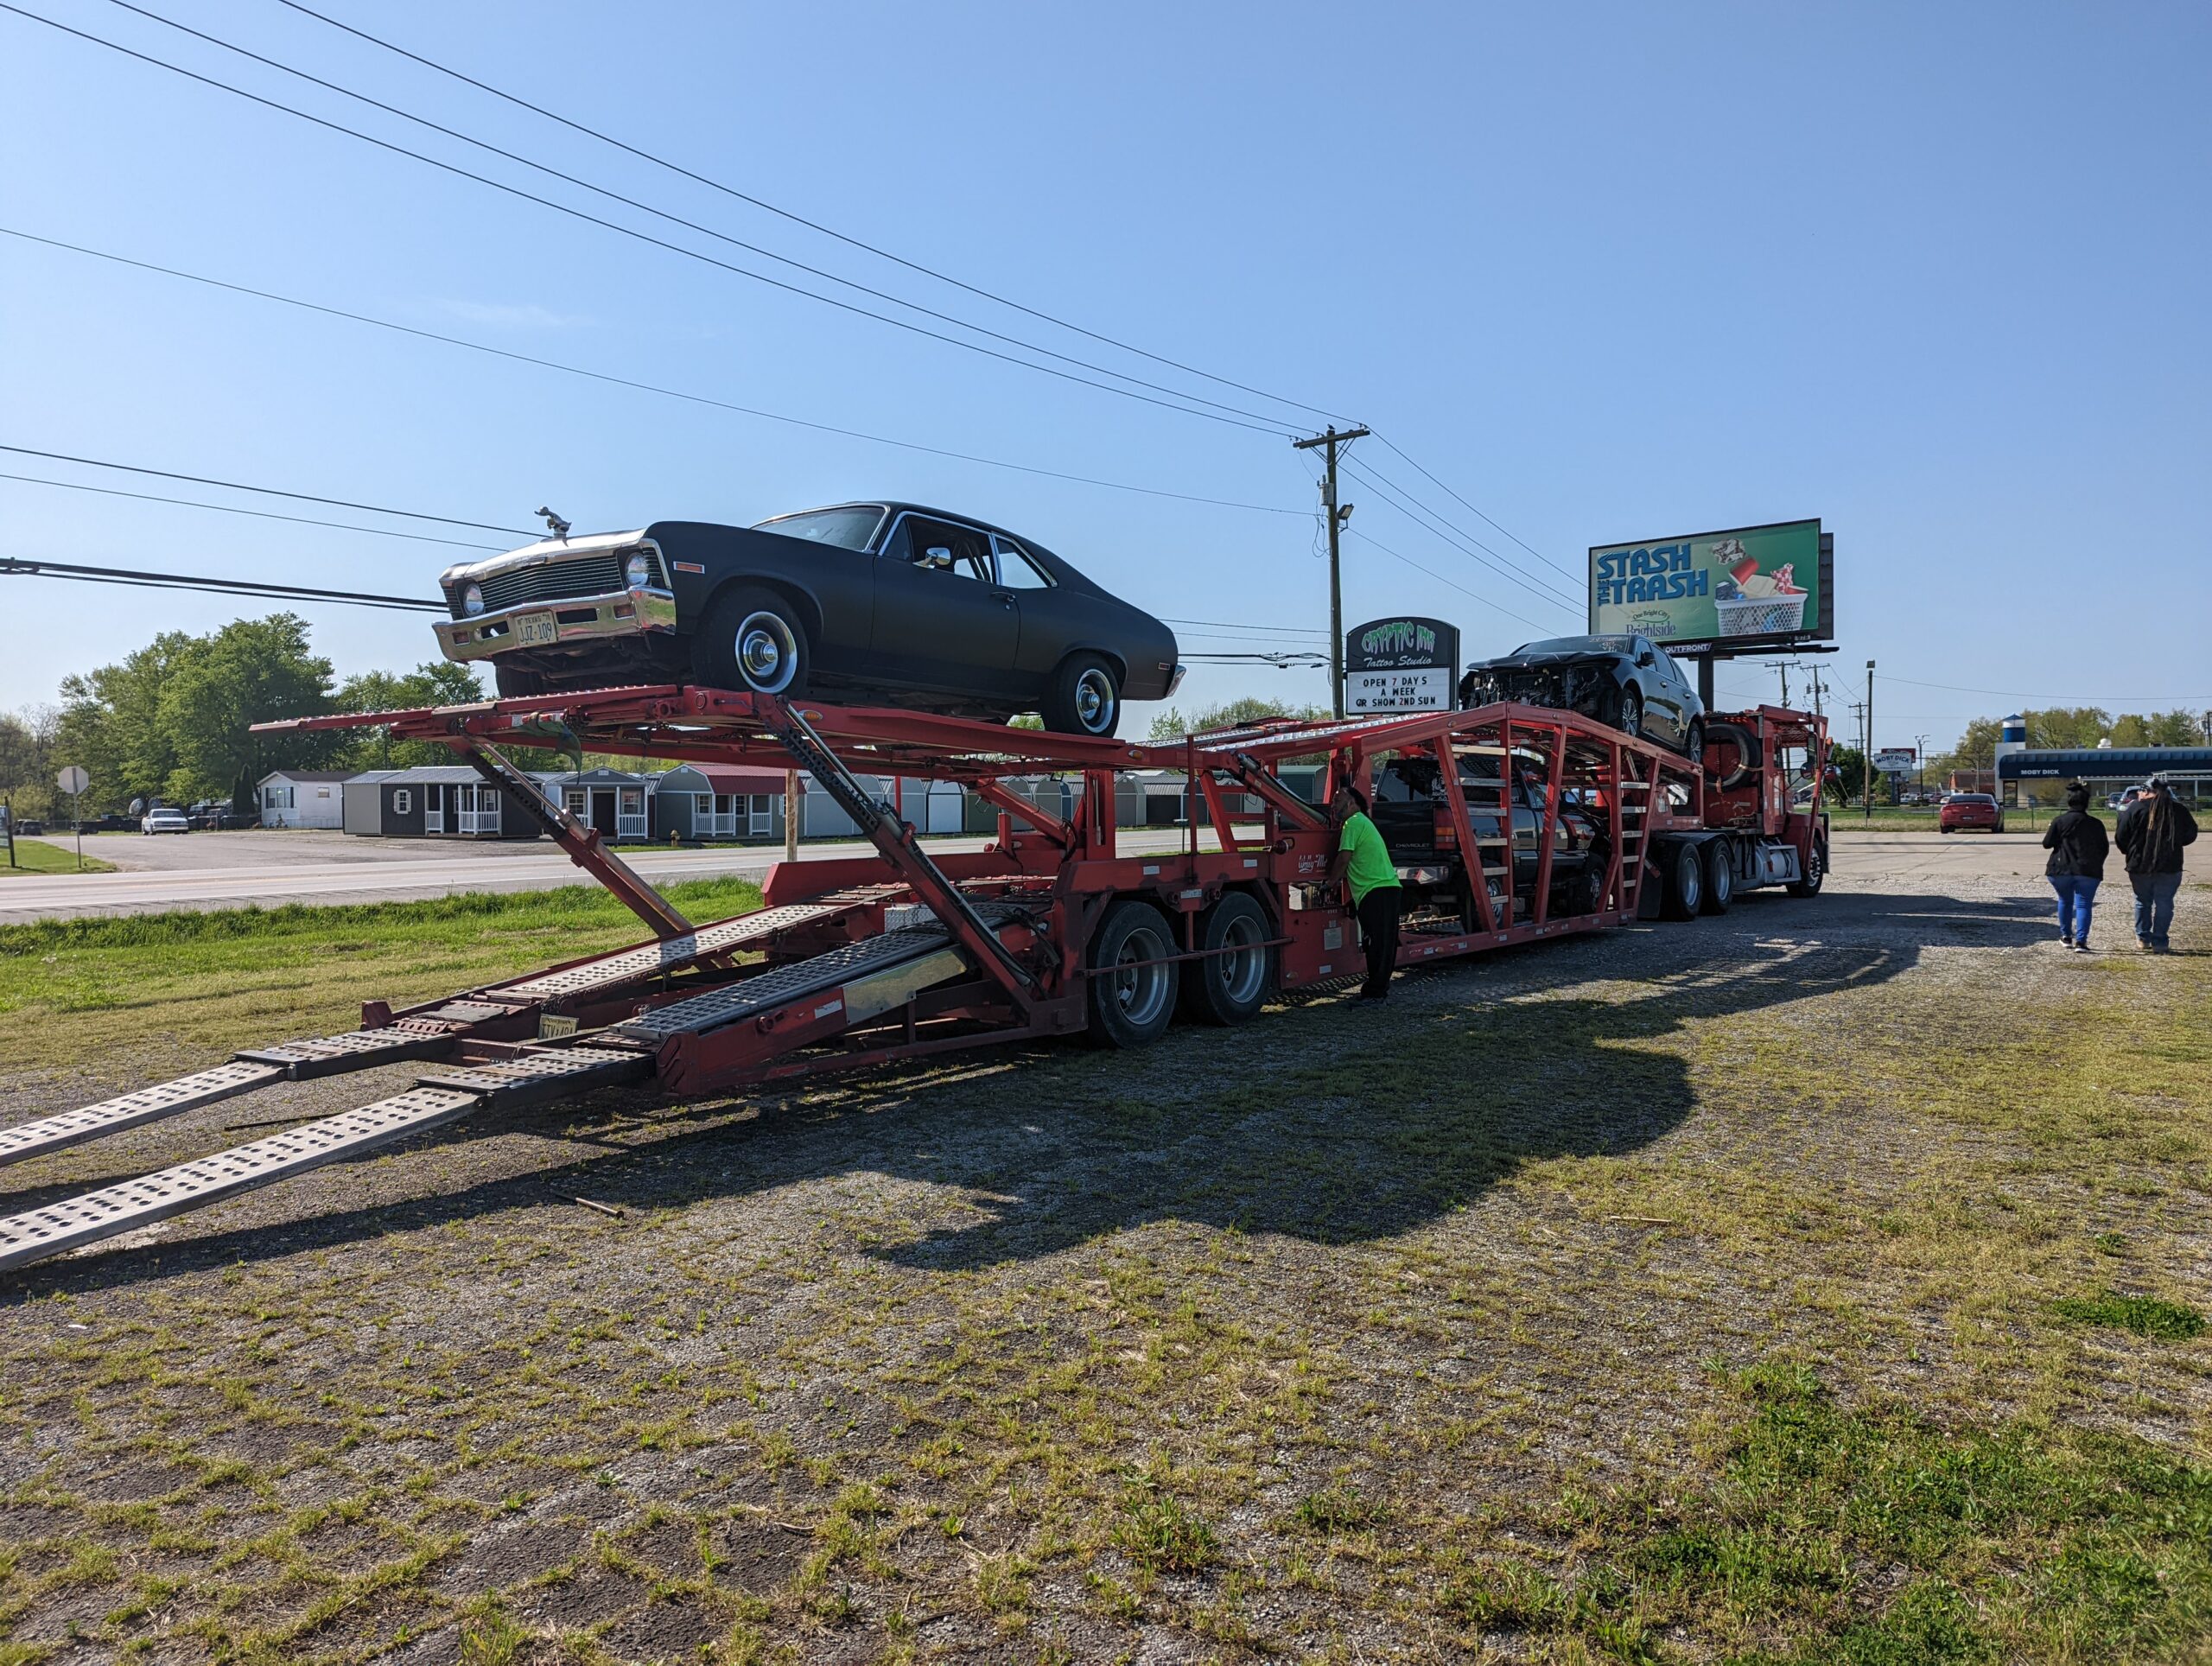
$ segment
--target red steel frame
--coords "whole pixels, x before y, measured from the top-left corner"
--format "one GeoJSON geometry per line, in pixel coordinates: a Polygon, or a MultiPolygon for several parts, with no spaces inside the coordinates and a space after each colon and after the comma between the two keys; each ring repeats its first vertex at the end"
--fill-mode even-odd
{"type": "MultiPolygon", "coordinates": [[[[1285,788],[1274,770],[1296,759],[1325,761],[1328,797],[1386,752],[1434,757],[1462,859],[1484,876],[1472,886],[1477,929],[1414,929],[1401,943],[1400,966],[1617,925],[1637,916],[1653,836],[1722,826],[1809,841],[1817,816],[1790,817],[1774,762],[1781,745],[1804,745],[1825,764],[1825,730],[1817,719],[1772,708],[1725,717],[1761,736],[1762,766],[1750,773],[1755,827],[1742,788],[1725,793],[1685,758],[1570,712],[1517,705],[1218,731],[1160,745],[1060,735],[886,708],[787,707],[773,697],[709,688],[652,686],[496,700],[458,707],[296,720],[268,728],[387,728],[400,737],[442,741],[502,784],[518,778],[498,744],[537,744],[550,728],[593,752],[649,758],[843,770],[961,782],[999,811],[998,835],[983,851],[928,855],[893,814],[861,821],[875,855],[775,864],[764,887],[769,906],[876,887],[825,925],[794,930],[771,943],[767,966],[707,965],[685,989],[631,1004],[645,1008],[722,980],[760,974],[881,930],[887,903],[918,899],[946,924],[972,975],[865,1014],[818,991],[741,1021],[668,1040],[658,1071],[667,1091],[699,1092],[982,1043],[1080,1031],[1087,1023],[1087,944],[1109,905],[1123,896],[1150,899],[1179,930],[1182,962],[1201,958],[1198,919],[1229,889],[1248,891],[1267,912],[1281,986],[1294,989],[1351,976],[1360,961],[1348,899],[1321,893],[1336,841],[1331,816],[1285,788]],[[1194,813],[1179,849],[1122,853],[1114,817],[1116,776],[1136,767],[1181,767],[1217,837],[1207,849],[1194,813]],[[1516,893],[1510,769],[1500,770],[1499,838],[1479,837],[1452,756],[1472,747],[1515,761],[1541,784],[1537,878],[1524,909],[1516,893]],[[1548,893],[1561,807],[1570,795],[1605,829],[1611,857],[1597,909],[1554,918],[1548,893]],[[1074,816],[1063,822],[1011,791],[1008,778],[1075,771],[1084,780],[1074,816]],[[1019,923],[986,926],[974,906],[996,899],[1025,906],[1019,923]]],[[[556,840],[666,938],[690,927],[632,871],[548,806],[556,840]]]]}

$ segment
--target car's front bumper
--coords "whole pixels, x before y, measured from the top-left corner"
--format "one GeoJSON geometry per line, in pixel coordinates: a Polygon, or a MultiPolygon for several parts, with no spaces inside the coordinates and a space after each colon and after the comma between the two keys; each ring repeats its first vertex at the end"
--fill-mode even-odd
{"type": "Polygon", "coordinates": [[[672,593],[640,587],[600,595],[529,602],[461,619],[438,620],[434,626],[446,658],[463,664],[519,652],[553,651],[610,639],[673,633],[677,627],[677,607],[672,593]]]}

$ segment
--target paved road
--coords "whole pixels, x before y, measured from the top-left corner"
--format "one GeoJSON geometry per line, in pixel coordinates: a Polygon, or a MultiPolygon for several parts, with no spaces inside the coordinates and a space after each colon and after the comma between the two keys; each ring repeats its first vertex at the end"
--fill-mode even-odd
{"type": "MultiPolygon", "coordinates": [[[[469,891],[512,892],[588,882],[580,871],[547,842],[470,843],[358,838],[336,833],[270,831],[193,835],[168,839],[109,836],[88,842],[87,854],[137,868],[108,874],[0,877],[0,924],[79,916],[302,903],[327,904],[421,899],[469,891]]],[[[2042,874],[2044,855],[2036,833],[1943,836],[1920,831],[1853,832],[1840,828],[1834,844],[1834,870],[1840,879],[1921,884],[1948,879],[2032,879],[2042,874]]],[[[759,878],[782,855],[779,846],[693,850],[626,847],[623,858],[653,881],[739,875],[759,878]]],[[[804,860],[867,855],[871,848],[858,841],[804,846],[804,860]]],[[[933,851],[977,850],[986,843],[979,837],[930,840],[933,851]]],[[[1166,848],[1179,842],[1172,835],[1139,835],[1137,847],[1166,848]]]]}

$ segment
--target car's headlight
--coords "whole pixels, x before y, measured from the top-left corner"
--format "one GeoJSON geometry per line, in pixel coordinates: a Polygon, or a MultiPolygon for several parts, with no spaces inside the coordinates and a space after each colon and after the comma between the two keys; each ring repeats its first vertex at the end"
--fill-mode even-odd
{"type": "Polygon", "coordinates": [[[485,599],[480,585],[471,582],[462,589],[461,600],[464,613],[471,616],[480,614],[485,609],[485,599]]]}
{"type": "Polygon", "coordinates": [[[624,570],[626,584],[632,588],[645,588],[652,582],[654,575],[651,557],[642,551],[630,554],[625,563],[624,570]]]}

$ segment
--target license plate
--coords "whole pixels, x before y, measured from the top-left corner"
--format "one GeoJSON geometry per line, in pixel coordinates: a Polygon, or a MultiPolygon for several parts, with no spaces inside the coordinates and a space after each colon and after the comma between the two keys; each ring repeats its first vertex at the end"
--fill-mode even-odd
{"type": "Polygon", "coordinates": [[[547,612],[518,615],[515,621],[514,633],[517,645],[524,646],[554,645],[558,642],[558,627],[554,614],[547,612]]]}

